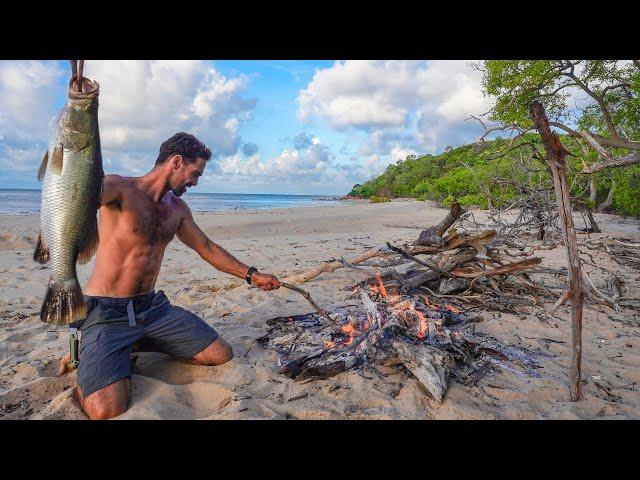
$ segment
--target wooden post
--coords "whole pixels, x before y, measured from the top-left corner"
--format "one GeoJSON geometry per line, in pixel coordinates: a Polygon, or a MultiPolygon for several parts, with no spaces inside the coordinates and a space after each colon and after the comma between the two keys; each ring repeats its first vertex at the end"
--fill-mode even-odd
{"type": "Polygon", "coordinates": [[[572,354],[570,370],[570,401],[577,401],[581,394],[581,372],[583,293],[581,268],[579,252],[572,214],[569,188],[566,176],[565,158],[568,153],[561,144],[557,135],[550,130],[549,123],[541,102],[535,101],[530,106],[530,115],[534,125],[539,132],[546,151],[546,160],[551,170],[553,177],[563,236],[567,250],[568,258],[569,289],[572,307],[572,354]]]}

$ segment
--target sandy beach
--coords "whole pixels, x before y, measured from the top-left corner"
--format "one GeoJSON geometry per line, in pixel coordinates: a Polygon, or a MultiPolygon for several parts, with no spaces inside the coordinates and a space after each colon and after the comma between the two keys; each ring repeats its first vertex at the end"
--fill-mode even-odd
{"type": "MultiPolygon", "coordinates": [[[[442,404],[430,399],[411,375],[397,370],[373,368],[342,373],[326,380],[298,383],[278,373],[275,353],[260,347],[255,340],[266,333],[266,319],[312,311],[301,295],[283,288],[270,293],[248,288],[244,281],[215,270],[175,238],[168,247],[155,290],[163,290],[173,303],[193,311],[219,331],[234,348],[235,358],[225,365],[213,367],[186,365],[160,353],[135,353],[131,408],[117,419],[640,419],[640,312],[626,307],[619,312],[603,306],[585,303],[583,346],[583,400],[571,403],[568,398],[568,371],[571,333],[570,306],[565,305],[547,319],[533,313],[525,318],[503,313],[485,312],[477,328],[506,344],[525,347],[534,352],[542,365],[540,378],[523,377],[508,371],[491,372],[472,387],[452,382],[442,404]]],[[[398,200],[388,203],[349,202],[342,205],[247,211],[195,213],[195,219],[209,237],[241,260],[280,277],[303,272],[331,259],[350,258],[387,241],[399,244],[415,240],[420,228],[438,223],[448,212],[428,202],[398,200]]],[[[57,378],[58,359],[68,350],[68,329],[40,322],[39,310],[50,270],[33,262],[31,258],[39,226],[39,215],[1,215],[0,220],[0,419],[87,419],[70,393],[76,381],[76,371],[57,378]]],[[[362,279],[357,271],[343,268],[320,276],[302,285],[326,309],[358,301],[344,288],[362,279]]],[[[606,214],[595,214],[603,234],[640,241],[639,221],[606,214]]],[[[596,258],[597,265],[615,272],[627,285],[626,297],[640,298],[640,270],[596,258]]],[[[537,252],[546,267],[560,268],[566,266],[563,246],[537,252]]],[[[604,288],[606,276],[601,269],[585,266],[596,286],[604,288]]],[[[79,280],[84,285],[94,264],[78,265],[79,280]]],[[[561,286],[563,279],[547,276],[545,282],[561,286]]],[[[485,213],[475,211],[476,219],[481,221],[485,213]]],[[[584,225],[576,215],[576,226],[584,225]]]]}

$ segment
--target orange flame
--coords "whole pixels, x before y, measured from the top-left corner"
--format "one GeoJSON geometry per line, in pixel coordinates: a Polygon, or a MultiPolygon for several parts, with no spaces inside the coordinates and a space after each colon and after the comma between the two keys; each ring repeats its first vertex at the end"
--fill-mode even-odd
{"type": "Polygon", "coordinates": [[[440,310],[440,307],[436,304],[431,303],[428,298],[424,295],[421,295],[426,306],[427,306],[433,309],[434,310],[440,310]]]}
{"type": "Polygon", "coordinates": [[[375,276],[378,283],[379,292],[382,296],[386,298],[388,296],[387,293],[386,289],[379,273],[380,272],[376,272],[375,276]]]}
{"type": "Polygon", "coordinates": [[[353,341],[355,330],[354,326],[351,324],[347,324],[349,325],[344,325],[339,329],[345,334],[349,335],[349,337],[344,343],[344,345],[350,345],[353,341]]]}
{"type": "Polygon", "coordinates": [[[412,309],[416,314],[420,322],[418,334],[417,335],[419,339],[423,339],[425,336],[426,332],[428,329],[428,324],[425,317],[423,313],[418,310],[414,308],[412,308],[412,309]]]}
{"type": "Polygon", "coordinates": [[[350,334],[350,335],[354,333],[354,326],[351,324],[346,324],[348,325],[344,325],[341,327],[341,331],[346,334],[350,334]]]}
{"type": "Polygon", "coordinates": [[[326,349],[331,349],[335,347],[335,343],[331,341],[325,341],[324,344],[326,349]]]}
{"type": "Polygon", "coordinates": [[[449,311],[453,313],[458,313],[462,312],[462,310],[457,308],[452,305],[448,304],[445,304],[445,308],[449,311]]]}

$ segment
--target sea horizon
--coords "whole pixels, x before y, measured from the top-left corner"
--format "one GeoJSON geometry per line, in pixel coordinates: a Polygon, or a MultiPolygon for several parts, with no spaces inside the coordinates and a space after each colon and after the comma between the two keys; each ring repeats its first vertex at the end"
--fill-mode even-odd
{"type": "MultiPolygon", "coordinates": [[[[280,208],[324,206],[338,204],[342,196],[338,195],[281,194],[265,193],[227,193],[205,192],[187,192],[182,197],[187,203],[193,212],[199,212],[280,208]]],[[[40,210],[41,198],[41,189],[13,188],[0,188],[0,214],[7,215],[17,215],[38,214],[40,210]]]]}

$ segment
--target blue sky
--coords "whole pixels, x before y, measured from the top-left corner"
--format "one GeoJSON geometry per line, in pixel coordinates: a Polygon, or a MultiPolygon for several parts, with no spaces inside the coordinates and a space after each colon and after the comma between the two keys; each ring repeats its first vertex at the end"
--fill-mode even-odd
{"type": "MultiPolygon", "coordinates": [[[[100,128],[105,172],[141,176],[153,166],[160,143],[178,130],[194,133],[215,152],[197,189],[201,192],[241,193],[345,194],[354,186],[382,172],[387,165],[412,154],[439,153],[446,147],[469,143],[481,134],[480,126],[466,118],[485,112],[488,105],[481,92],[481,75],[466,61],[132,61],[85,61],[85,76],[100,83],[100,128]]],[[[0,61],[0,188],[40,188],[35,175],[48,142],[50,121],[65,103],[70,70],[68,61],[0,61]]]]}

